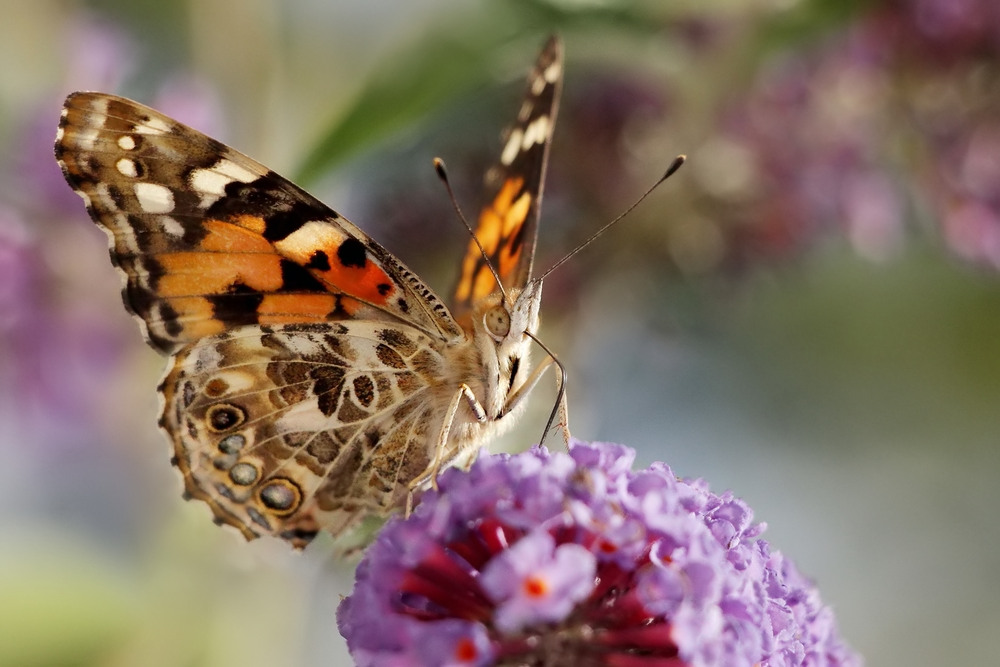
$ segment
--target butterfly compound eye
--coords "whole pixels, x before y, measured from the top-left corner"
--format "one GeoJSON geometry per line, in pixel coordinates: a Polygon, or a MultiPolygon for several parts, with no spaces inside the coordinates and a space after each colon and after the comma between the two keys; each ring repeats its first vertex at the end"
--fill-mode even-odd
{"type": "Polygon", "coordinates": [[[489,334],[498,342],[508,335],[510,330],[511,322],[510,314],[501,305],[491,309],[484,314],[483,319],[484,326],[489,334]]]}

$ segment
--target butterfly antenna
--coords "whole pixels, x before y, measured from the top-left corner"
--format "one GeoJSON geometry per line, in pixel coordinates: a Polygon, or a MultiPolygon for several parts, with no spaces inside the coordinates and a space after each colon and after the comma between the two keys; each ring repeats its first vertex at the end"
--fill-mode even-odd
{"type": "Polygon", "coordinates": [[[542,274],[539,280],[544,279],[556,269],[582,250],[603,234],[627,215],[641,203],[656,189],[682,166],[686,160],[686,155],[678,155],[659,179],[633,203],[624,211],[597,231],[558,261],[542,274]]]}
{"type": "Polygon", "coordinates": [[[433,161],[435,170],[438,176],[444,184],[448,193],[455,212],[479,249],[486,265],[492,274],[501,293],[505,301],[509,301],[498,273],[475,232],[464,215],[459,205],[448,178],[444,162],[441,158],[435,157],[433,161]]]}
{"type": "Polygon", "coordinates": [[[559,374],[558,383],[557,397],[543,431],[539,444],[544,444],[545,439],[550,431],[557,418],[560,411],[564,409],[566,393],[565,387],[567,378],[565,367],[544,343],[530,331],[525,331],[525,334],[541,347],[555,365],[559,374]]]}

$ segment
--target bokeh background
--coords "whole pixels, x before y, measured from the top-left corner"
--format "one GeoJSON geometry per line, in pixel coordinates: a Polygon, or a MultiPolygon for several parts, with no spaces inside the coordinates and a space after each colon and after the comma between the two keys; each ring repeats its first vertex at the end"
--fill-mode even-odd
{"type": "MultiPolygon", "coordinates": [[[[442,293],[449,291],[466,238],[430,165],[433,155],[445,157],[462,204],[474,211],[483,169],[499,151],[499,130],[515,112],[527,68],[548,32],[559,31],[567,44],[566,82],[544,206],[538,265],[544,268],[627,205],[682,151],[691,161],[623,223],[550,277],[545,288],[542,336],[569,368],[571,422],[576,436],[635,446],[643,464],[658,460],[745,498],[769,526],[766,538],[816,580],[848,640],[872,665],[993,664],[1000,616],[1000,149],[1000,6],[993,0],[546,0],[201,1],[3,1],[0,29],[0,629],[0,665],[220,666],[349,664],[335,621],[336,603],[351,587],[352,564],[336,559],[323,538],[300,555],[271,540],[249,543],[210,524],[207,509],[184,501],[157,428],[155,386],[164,362],[144,344],[123,307],[103,236],[62,180],[50,151],[63,96],[77,88],[117,92],[148,102],[294,178],[379,239],[442,293]]],[[[538,438],[554,392],[543,386],[522,428],[493,448],[524,448],[538,438]]]]}

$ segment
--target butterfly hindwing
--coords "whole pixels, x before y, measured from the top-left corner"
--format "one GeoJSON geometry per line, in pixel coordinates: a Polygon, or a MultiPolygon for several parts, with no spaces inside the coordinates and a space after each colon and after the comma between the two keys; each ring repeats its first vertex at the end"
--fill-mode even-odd
{"type": "Polygon", "coordinates": [[[99,93],[73,93],[66,100],[55,151],[68,181],[85,200],[92,217],[109,235],[113,261],[126,275],[125,303],[144,323],[151,346],[170,353],[182,345],[238,325],[399,318],[446,339],[461,335],[444,305],[412,272],[354,225],[293,184],[244,155],[145,106],[127,99],[99,93]]]}
{"type": "Polygon", "coordinates": [[[175,463],[183,474],[187,495],[208,502],[218,521],[238,527],[248,539],[264,534],[275,534],[301,548],[322,528],[335,533],[366,513],[383,514],[403,501],[412,482],[431,465],[435,432],[441,425],[438,386],[444,361],[434,340],[414,329],[370,321],[347,321],[335,323],[245,327],[197,341],[177,355],[161,386],[165,403],[160,423],[174,441],[175,463]]]}
{"type": "MultiPolygon", "coordinates": [[[[545,172],[562,79],[562,50],[560,41],[554,37],[545,44],[528,77],[526,94],[514,124],[504,132],[500,159],[486,175],[487,201],[479,215],[476,234],[505,288],[523,288],[531,277],[545,172]]],[[[454,295],[453,311],[457,315],[468,311],[478,302],[496,290],[495,279],[477,244],[473,240],[468,246],[454,295]]]]}

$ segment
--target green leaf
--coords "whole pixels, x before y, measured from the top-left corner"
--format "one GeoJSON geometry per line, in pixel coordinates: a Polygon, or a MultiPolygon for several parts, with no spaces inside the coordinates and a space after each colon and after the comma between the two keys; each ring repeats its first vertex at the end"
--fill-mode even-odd
{"type": "Polygon", "coordinates": [[[342,117],[333,123],[304,161],[297,175],[297,181],[306,182],[363,148],[386,138],[471,90],[483,78],[498,47],[498,43],[481,40],[473,43],[452,39],[437,38],[421,44],[408,52],[398,54],[389,64],[371,78],[355,102],[342,117]]]}
{"type": "Polygon", "coordinates": [[[647,35],[658,29],[642,13],[627,5],[621,7],[583,6],[570,8],[539,0],[510,0],[488,5],[489,12],[464,17],[459,27],[452,17],[420,40],[394,54],[369,79],[352,105],[332,122],[298,170],[295,181],[305,184],[348,157],[401,131],[419,120],[480,88],[493,72],[522,76],[537,50],[550,34],[574,30],[590,36],[596,30],[603,32],[611,28],[647,35]],[[515,70],[511,54],[515,52],[524,54],[515,70]]]}

